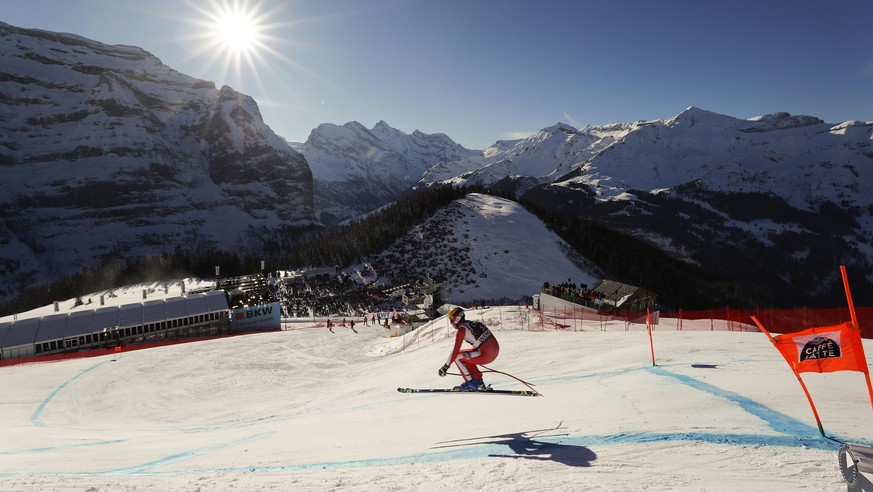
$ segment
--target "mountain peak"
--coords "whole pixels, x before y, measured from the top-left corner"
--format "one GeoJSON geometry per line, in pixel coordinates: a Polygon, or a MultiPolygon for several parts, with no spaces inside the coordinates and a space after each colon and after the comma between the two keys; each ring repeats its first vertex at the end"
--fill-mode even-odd
{"type": "Polygon", "coordinates": [[[561,122],[559,122],[551,126],[545,128],[541,131],[553,134],[557,133],[574,134],[578,133],[578,129],[568,124],[561,122]]]}
{"type": "MultiPolygon", "coordinates": [[[[366,126],[355,120],[351,120],[341,126],[355,131],[362,130],[366,130],[366,126]]],[[[330,123],[324,123],[320,125],[319,124],[319,128],[338,128],[338,126],[334,124],[330,123]]]]}
{"type": "Polygon", "coordinates": [[[737,125],[738,120],[733,117],[702,109],[695,106],[690,106],[675,117],[664,122],[669,127],[674,128],[684,128],[705,127],[714,130],[714,129],[733,131],[737,125]]]}
{"type": "Polygon", "coordinates": [[[726,116],[700,108],[692,105],[688,107],[676,116],[674,120],[694,118],[699,119],[699,118],[718,117],[722,117],[726,116]]]}
{"type": "MultiPolygon", "coordinates": [[[[309,164],[315,184],[316,202],[320,204],[322,215],[343,220],[368,212],[393,200],[418,180],[427,169],[441,162],[468,158],[479,153],[464,148],[444,134],[426,134],[417,130],[410,135],[390,126],[381,119],[373,128],[368,130],[358,122],[350,122],[340,127],[328,124],[320,125],[299,148],[309,164]],[[340,183],[348,183],[347,188],[341,189],[340,183]]],[[[323,218],[326,223],[334,223],[323,218]]]]}

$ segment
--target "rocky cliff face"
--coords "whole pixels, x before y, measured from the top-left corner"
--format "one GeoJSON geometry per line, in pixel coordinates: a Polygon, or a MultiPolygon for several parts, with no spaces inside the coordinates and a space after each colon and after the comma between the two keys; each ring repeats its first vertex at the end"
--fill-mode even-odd
{"type": "Polygon", "coordinates": [[[251,235],[265,228],[304,226],[313,222],[312,174],[304,158],[264,124],[254,99],[226,87],[217,90],[213,83],[183,75],[162,64],[156,57],[135,46],[110,46],[74,35],[23,29],[0,23],[0,257],[0,298],[14,292],[20,284],[47,281],[95,263],[102,255],[134,256],[172,250],[214,246],[231,249],[251,243],[251,235]]]}
{"type": "Polygon", "coordinates": [[[415,184],[426,170],[440,162],[456,160],[478,155],[478,151],[466,149],[453,141],[444,134],[428,134],[418,131],[408,134],[391,127],[385,121],[380,121],[371,130],[356,122],[350,122],[340,126],[326,123],[313,130],[306,142],[297,148],[305,155],[312,169],[315,187],[315,204],[320,221],[328,225],[367,213],[393,201],[415,184]]]}

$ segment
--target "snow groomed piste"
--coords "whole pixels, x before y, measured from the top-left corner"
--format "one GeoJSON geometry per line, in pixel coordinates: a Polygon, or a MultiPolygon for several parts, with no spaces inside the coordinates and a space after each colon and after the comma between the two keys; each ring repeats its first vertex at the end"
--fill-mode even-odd
{"type": "MultiPolygon", "coordinates": [[[[349,488],[449,489],[468,486],[480,489],[631,490],[643,483],[651,490],[786,490],[814,482],[817,491],[844,488],[836,458],[840,444],[821,437],[793,376],[763,334],[712,331],[698,332],[655,331],[658,365],[652,367],[646,331],[625,331],[625,324],[576,332],[524,330],[524,308],[506,307],[475,312],[494,329],[503,349],[492,368],[522,376],[548,396],[516,398],[397,393],[397,387],[434,388],[445,381],[433,373],[450,348],[450,328],[438,321],[397,339],[384,338],[382,327],[357,326],[357,332],[310,327],[138,351],[100,358],[4,368],[0,373],[5,399],[1,405],[0,479],[11,489],[55,489],[65,486],[147,490],[244,488],[266,490],[349,488]]],[[[871,418],[855,373],[833,373],[807,381],[830,435],[846,440],[865,441],[871,418]]],[[[517,388],[519,383],[502,375],[486,373],[486,382],[503,391],[517,388]]]]}

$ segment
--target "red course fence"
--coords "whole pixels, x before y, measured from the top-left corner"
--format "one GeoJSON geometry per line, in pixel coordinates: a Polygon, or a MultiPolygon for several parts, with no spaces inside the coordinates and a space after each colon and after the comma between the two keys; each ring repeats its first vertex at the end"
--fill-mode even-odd
{"type": "MultiPolygon", "coordinates": [[[[766,329],[773,333],[790,333],[804,330],[809,328],[829,326],[851,321],[851,316],[848,308],[811,308],[781,309],[745,309],[726,307],[723,308],[697,311],[660,312],[660,318],[677,318],[680,331],[682,320],[722,320],[745,325],[754,325],[750,317],[755,315],[766,329]]],[[[873,307],[855,307],[859,328],[862,338],[873,338],[873,307]]]]}
{"type": "MultiPolygon", "coordinates": [[[[835,325],[852,320],[848,308],[751,309],[727,307],[712,309],[691,311],[687,310],[653,313],[655,329],[700,330],[701,321],[710,320],[710,330],[749,331],[760,331],[750,317],[755,316],[772,333],[791,333],[814,327],[822,327],[835,325]]],[[[645,313],[633,312],[599,312],[585,308],[574,308],[569,307],[547,307],[532,311],[531,329],[566,329],[573,330],[584,329],[583,322],[600,322],[605,326],[611,322],[624,322],[629,329],[633,325],[645,325],[645,313]]],[[[863,338],[873,338],[873,307],[855,307],[860,333],[863,338]]]]}

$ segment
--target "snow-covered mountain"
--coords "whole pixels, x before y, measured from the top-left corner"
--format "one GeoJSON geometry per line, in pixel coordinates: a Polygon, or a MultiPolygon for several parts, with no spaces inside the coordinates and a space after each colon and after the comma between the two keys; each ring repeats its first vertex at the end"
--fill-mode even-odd
{"type": "Polygon", "coordinates": [[[78,271],[104,255],[132,256],[190,247],[236,248],[258,230],[313,222],[312,175],[304,158],[264,124],[254,99],[225,86],[217,90],[213,83],[181,75],[141,48],[121,45],[111,46],[74,35],[19,28],[0,23],[0,211],[0,299],[37,278],[44,280],[78,271]]]}
{"type": "Polygon", "coordinates": [[[260,233],[316,224],[332,225],[365,214],[421,187],[475,183],[513,194],[541,208],[591,219],[642,238],[680,258],[736,281],[774,293],[777,302],[806,303],[834,294],[836,265],[847,264],[859,277],[856,289],[873,295],[873,198],[867,189],[873,181],[873,123],[851,121],[833,125],[814,117],[778,113],[744,120],[691,107],[670,119],[576,128],[560,123],[521,140],[501,141],[482,151],[465,149],[443,134],[404,133],[381,121],[370,130],[357,123],[319,125],[304,143],[291,145],[264,125],[255,102],[248,96],[176,72],[142,49],[129,46],[110,46],[74,35],[16,28],[0,22],[0,206],[0,299],[36,278],[44,281],[81,270],[105,255],[126,257],[184,248],[243,249],[258,242],[260,233]]]}
{"type": "MultiPolygon", "coordinates": [[[[576,167],[579,163],[590,159],[630,132],[638,124],[597,127],[588,127],[578,130],[564,123],[558,123],[524,139],[497,142],[476,156],[452,162],[443,162],[426,171],[417,186],[438,183],[450,183],[454,185],[475,184],[492,186],[508,178],[534,178],[525,182],[532,184],[551,183],[576,167]]],[[[519,196],[528,190],[529,186],[516,191],[519,196]]]]}
{"type": "Polygon", "coordinates": [[[859,288],[873,295],[873,196],[864,184],[873,183],[873,122],[826,123],[818,118],[777,113],[744,120],[691,107],[670,119],[574,129],[563,123],[549,127],[526,139],[497,143],[478,156],[438,164],[426,172],[417,186],[480,184],[515,195],[548,210],[591,218],[649,241],[679,257],[740,282],[772,292],[778,302],[810,303],[830,292],[838,264],[850,264],[862,277],[859,288]]]}
{"type": "Polygon", "coordinates": [[[873,204],[873,195],[861,191],[859,186],[873,176],[873,123],[852,121],[834,125],[810,116],[796,116],[780,113],[743,120],[691,107],[672,119],[636,122],[598,127],[590,126],[577,130],[565,124],[558,124],[544,129],[531,137],[509,142],[499,142],[478,156],[455,162],[443,163],[427,171],[419,184],[445,181],[491,185],[513,175],[533,177],[541,184],[563,183],[567,186],[583,185],[592,190],[599,201],[632,199],[627,190],[659,191],[698,181],[722,192],[773,192],[793,206],[814,211],[825,201],[863,207],[873,204]]]}
{"type": "Polygon", "coordinates": [[[456,143],[444,134],[428,134],[418,131],[408,134],[391,127],[385,121],[380,121],[371,130],[356,122],[350,122],[341,126],[325,123],[312,131],[306,142],[295,146],[307,159],[313,174],[315,201],[315,207],[321,221],[329,225],[367,213],[393,201],[418,181],[427,169],[442,161],[451,161],[477,155],[479,151],[469,150],[456,143]]]}

